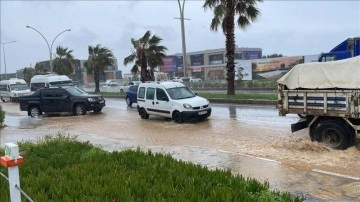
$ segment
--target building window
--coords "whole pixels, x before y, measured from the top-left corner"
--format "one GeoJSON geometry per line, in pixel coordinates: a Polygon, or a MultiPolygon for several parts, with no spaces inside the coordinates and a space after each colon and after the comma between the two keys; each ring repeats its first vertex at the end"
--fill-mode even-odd
{"type": "Polygon", "coordinates": [[[234,58],[236,59],[234,60],[239,60],[243,59],[243,53],[235,53],[234,58]]]}
{"type": "Polygon", "coordinates": [[[191,62],[191,66],[199,66],[204,65],[204,55],[202,54],[198,54],[194,55],[190,55],[191,62]]]}
{"type": "Polygon", "coordinates": [[[224,62],[224,58],[223,54],[218,54],[214,55],[210,55],[209,58],[209,64],[212,65],[219,64],[223,64],[224,62]]]}

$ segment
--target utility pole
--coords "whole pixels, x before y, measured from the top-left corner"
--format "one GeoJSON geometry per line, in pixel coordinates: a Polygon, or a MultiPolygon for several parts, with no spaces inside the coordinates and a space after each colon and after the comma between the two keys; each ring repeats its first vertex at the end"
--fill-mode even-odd
{"type": "Polygon", "coordinates": [[[181,21],[181,25],[182,43],[183,60],[184,76],[185,77],[187,77],[186,70],[187,70],[186,55],[186,49],[185,34],[184,19],[189,20],[191,19],[184,18],[184,10],[185,0],[183,0],[182,5],[180,1],[181,0],[178,0],[178,2],[180,13],[180,18],[174,18],[176,19],[180,19],[181,21]]]}
{"type": "MultiPolygon", "coordinates": [[[[11,42],[7,42],[1,43],[3,47],[3,51],[4,61],[5,75],[5,79],[7,79],[7,70],[6,63],[5,48],[5,44],[14,43],[17,41],[9,41],[11,42]]],[[[0,69],[0,81],[1,79],[1,67],[0,69]]]]}

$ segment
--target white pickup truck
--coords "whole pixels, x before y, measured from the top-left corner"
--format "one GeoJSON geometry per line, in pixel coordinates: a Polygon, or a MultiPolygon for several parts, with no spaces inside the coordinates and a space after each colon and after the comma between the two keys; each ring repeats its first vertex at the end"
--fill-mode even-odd
{"type": "Polygon", "coordinates": [[[292,132],[294,132],[308,127],[311,140],[325,143],[336,149],[345,149],[355,144],[355,140],[360,137],[360,56],[352,58],[338,61],[320,63],[320,62],[301,64],[295,66],[286,74],[277,81],[278,99],[277,106],[280,117],[289,114],[298,114],[302,118],[296,123],[291,125],[292,132]]]}

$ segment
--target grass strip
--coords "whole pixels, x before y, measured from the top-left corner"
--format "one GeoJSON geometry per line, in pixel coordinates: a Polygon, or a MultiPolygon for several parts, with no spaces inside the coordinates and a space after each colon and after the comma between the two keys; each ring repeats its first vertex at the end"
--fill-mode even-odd
{"type": "MultiPolygon", "coordinates": [[[[176,160],[170,156],[149,151],[144,152],[139,149],[109,152],[103,150],[87,142],[79,142],[77,138],[59,134],[55,136],[48,136],[36,143],[28,141],[19,143],[20,152],[24,159],[24,164],[19,167],[20,172],[21,188],[35,201],[129,201],[260,201],[304,201],[304,197],[292,196],[288,193],[269,190],[269,182],[260,182],[256,180],[238,175],[234,176],[230,170],[220,170],[210,171],[205,167],[187,162],[176,160]]],[[[10,201],[8,182],[4,179],[0,179],[0,201],[10,201]]],[[[7,174],[7,169],[1,167],[0,172],[7,174]]],[[[0,149],[0,153],[4,153],[4,149],[0,149]]]]}

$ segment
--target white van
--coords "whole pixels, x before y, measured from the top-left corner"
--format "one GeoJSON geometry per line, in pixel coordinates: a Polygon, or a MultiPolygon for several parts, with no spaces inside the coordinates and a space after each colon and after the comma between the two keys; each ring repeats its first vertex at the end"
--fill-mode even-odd
{"type": "Polygon", "coordinates": [[[30,82],[30,89],[31,91],[35,91],[40,88],[48,87],[65,86],[69,86],[73,85],[73,83],[71,79],[65,75],[47,74],[49,75],[37,75],[33,76],[30,82]]]}
{"type": "Polygon", "coordinates": [[[199,120],[207,118],[211,115],[211,108],[207,99],[198,96],[194,93],[184,84],[179,82],[167,81],[161,82],[155,82],[143,83],[139,84],[137,95],[138,111],[142,119],[148,119],[150,115],[156,115],[171,118],[177,123],[180,123],[184,121],[199,120]]]}
{"type": "Polygon", "coordinates": [[[17,102],[18,101],[20,96],[27,95],[31,94],[30,90],[25,80],[21,79],[13,78],[8,79],[10,80],[4,80],[0,81],[0,100],[4,102],[7,101],[13,102],[17,102]]]}

